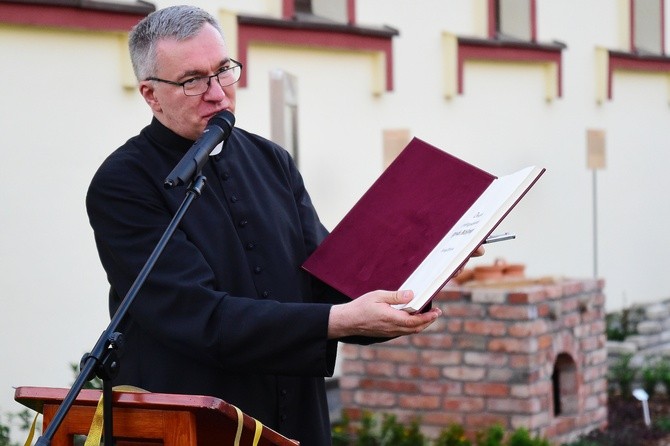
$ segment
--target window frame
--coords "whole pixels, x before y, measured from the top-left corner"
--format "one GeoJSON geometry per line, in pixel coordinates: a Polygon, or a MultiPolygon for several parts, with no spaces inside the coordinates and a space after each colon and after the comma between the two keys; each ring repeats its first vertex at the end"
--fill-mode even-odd
{"type": "MultiPolygon", "coordinates": [[[[297,13],[308,14],[312,14],[313,9],[311,3],[312,0],[282,0],[282,18],[285,20],[293,20],[297,18],[297,13]],[[309,11],[300,11],[300,9],[296,7],[296,2],[309,2],[309,11]]],[[[356,0],[346,0],[346,9],[347,23],[353,25],[356,23],[356,17],[355,13],[356,7],[356,0]]]]}
{"type": "MultiPolygon", "coordinates": [[[[500,31],[500,22],[499,18],[500,12],[500,4],[501,0],[488,0],[488,38],[495,40],[506,40],[510,38],[506,36],[500,31]]],[[[536,19],[537,9],[536,0],[526,0],[529,4],[530,21],[529,26],[530,37],[529,42],[537,42],[537,24],[536,19]]]]}
{"type": "Polygon", "coordinates": [[[660,43],[660,52],[656,53],[646,50],[638,48],[636,30],[636,3],[640,0],[629,0],[629,10],[630,46],[630,52],[637,54],[644,54],[657,56],[661,56],[665,55],[665,0],[657,0],[659,4],[659,17],[660,37],[659,35],[660,43]]]}
{"type": "MultiPolygon", "coordinates": [[[[665,53],[665,4],[666,0],[660,0],[661,14],[661,44],[662,54],[652,54],[646,51],[640,51],[636,49],[634,37],[635,20],[634,16],[636,0],[629,0],[622,3],[619,11],[628,21],[624,20],[627,25],[627,39],[625,44],[629,47],[622,50],[616,50],[600,47],[596,47],[596,61],[597,79],[596,102],[600,104],[613,99],[614,79],[614,73],[619,70],[624,71],[646,73],[657,73],[666,74],[670,79],[670,58],[665,53]]],[[[670,88],[668,94],[670,102],[670,88]]]]}

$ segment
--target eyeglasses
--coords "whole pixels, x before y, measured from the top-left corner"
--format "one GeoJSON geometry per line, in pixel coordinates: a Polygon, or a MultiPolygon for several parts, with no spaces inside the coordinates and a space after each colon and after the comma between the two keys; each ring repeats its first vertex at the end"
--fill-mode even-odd
{"type": "Polygon", "coordinates": [[[153,77],[149,77],[144,80],[156,81],[182,87],[183,91],[186,96],[197,96],[202,95],[209,89],[212,78],[216,78],[221,87],[229,86],[239,81],[241,75],[242,65],[240,62],[230,59],[231,65],[224,67],[214,74],[210,76],[204,76],[194,77],[181,82],[176,82],[153,77]]]}

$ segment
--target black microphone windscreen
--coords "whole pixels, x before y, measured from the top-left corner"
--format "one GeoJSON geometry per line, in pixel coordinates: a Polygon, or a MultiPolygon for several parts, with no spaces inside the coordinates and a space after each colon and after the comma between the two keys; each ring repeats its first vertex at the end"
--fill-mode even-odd
{"type": "Polygon", "coordinates": [[[235,117],[233,113],[227,110],[223,110],[215,115],[209,120],[207,125],[215,125],[220,128],[224,130],[224,132],[227,136],[234,126],[235,122],[235,117]]]}

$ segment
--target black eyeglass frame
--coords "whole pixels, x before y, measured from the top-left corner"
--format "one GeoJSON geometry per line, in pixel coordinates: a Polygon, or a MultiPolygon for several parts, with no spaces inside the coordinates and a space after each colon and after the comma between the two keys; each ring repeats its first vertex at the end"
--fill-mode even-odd
{"type": "Polygon", "coordinates": [[[144,80],[148,81],[155,81],[181,87],[186,96],[200,96],[206,93],[210,87],[212,78],[216,78],[219,85],[223,88],[234,84],[239,81],[243,67],[243,64],[231,58],[228,60],[234,64],[234,65],[222,68],[221,70],[214,74],[209,76],[198,76],[190,78],[182,82],[177,82],[154,77],[149,77],[144,80]],[[187,93],[185,85],[198,79],[204,79],[207,78],[207,88],[202,93],[192,94],[187,93]],[[225,85],[222,84],[219,75],[239,67],[240,71],[240,76],[234,81],[225,85]]]}

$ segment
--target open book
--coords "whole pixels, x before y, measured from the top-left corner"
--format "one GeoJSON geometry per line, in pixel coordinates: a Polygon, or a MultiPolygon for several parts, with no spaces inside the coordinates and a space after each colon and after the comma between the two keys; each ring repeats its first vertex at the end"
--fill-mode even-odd
{"type": "Polygon", "coordinates": [[[544,172],[544,168],[531,166],[506,176],[496,177],[415,137],[360,199],[302,266],[305,270],[352,299],[374,290],[413,290],[415,298],[401,309],[411,312],[421,311],[445,284],[458,271],[544,172]]]}

